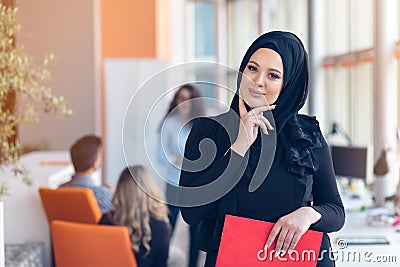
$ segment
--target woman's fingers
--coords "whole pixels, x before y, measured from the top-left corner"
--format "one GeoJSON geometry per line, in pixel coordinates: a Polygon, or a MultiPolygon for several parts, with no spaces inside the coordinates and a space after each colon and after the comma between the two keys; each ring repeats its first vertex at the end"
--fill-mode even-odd
{"type": "Polygon", "coordinates": [[[272,110],[277,106],[275,105],[266,105],[254,108],[248,112],[245,106],[243,98],[242,99],[239,95],[239,114],[241,117],[247,113],[252,113],[250,112],[258,113],[263,112],[268,110],[272,110]]]}
{"type": "Polygon", "coordinates": [[[261,120],[260,119],[259,124],[260,128],[262,129],[263,133],[268,135],[269,134],[267,128],[266,123],[261,120]]]}
{"type": "Polygon", "coordinates": [[[235,150],[237,152],[241,155],[247,151],[248,147],[252,145],[256,138],[258,133],[258,128],[260,127],[264,134],[268,134],[268,130],[274,130],[270,122],[263,116],[263,112],[265,111],[274,109],[276,107],[274,105],[270,106],[261,106],[248,111],[246,109],[244,101],[240,96],[238,100],[239,107],[239,111],[241,120],[241,127],[240,125],[238,136],[234,144],[235,150]]]}
{"type": "Polygon", "coordinates": [[[257,126],[260,126],[265,134],[268,134],[268,130],[274,130],[274,129],[270,122],[261,114],[257,114],[253,113],[254,114],[247,114],[245,120],[249,123],[254,123],[254,118],[256,121],[257,126]]]}
{"type": "Polygon", "coordinates": [[[253,109],[249,111],[247,111],[245,106],[244,101],[240,96],[239,99],[239,110],[240,116],[241,118],[248,117],[255,117],[258,119],[256,120],[261,120],[262,122],[258,121],[257,123],[262,129],[265,134],[269,134],[268,133],[267,129],[271,130],[275,130],[274,129],[269,121],[263,116],[263,112],[268,110],[272,110],[274,109],[276,105],[267,105],[258,107],[253,109]]]}
{"type": "Polygon", "coordinates": [[[296,234],[296,232],[292,231],[288,231],[287,235],[286,235],[285,239],[281,248],[281,251],[285,252],[289,252],[287,251],[289,250],[292,243],[294,239],[294,237],[296,234]]]}
{"type": "Polygon", "coordinates": [[[278,253],[277,256],[281,252],[289,252],[295,248],[302,235],[305,233],[312,223],[316,222],[321,216],[315,216],[311,221],[303,219],[308,217],[312,217],[314,210],[310,207],[300,207],[300,208],[280,218],[275,224],[270,233],[266,242],[266,246],[269,248],[276,238],[277,241],[275,249],[278,253]]]}
{"type": "Polygon", "coordinates": [[[253,109],[248,112],[250,112],[253,111],[251,112],[258,113],[262,113],[262,112],[275,109],[276,105],[264,105],[266,106],[261,106],[253,109]]]}
{"type": "Polygon", "coordinates": [[[253,130],[253,139],[254,141],[258,133],[258,126],[255,127],[254,126],[252,132],[253,130]]]}
{"type": "Polygon", "coordinates": [[[295,247],[300,239],[301,235],[300,233],[295,233],[290,244],[288,251],[294,250],[295,247]]]}
{"type": "Polygon", "coordinates": [[[268,133],[268,129],[267,129],[268,127],[266,123],[267,122],[268,122],[264,117],[258,118],[260,117],[256,117],[258,124],[264,133],[264,134],[268,134],[266,135],[270,134],[268,133]]]}
{"type": "Polygon", "coordinates": [[[277,254],[281,252],[284,245],[286,241],[288,233],[289,233],[288,229],[283,228],[282,227],[278,237],[275,249],[277,254]]]}
{"type": "Polygon", "coordinates": [[[289,251],[294,249],[295,246],[299,240],[302,234],[299,232],[297,232],[290,228],[286,227],[282,227],[281,224],[278,223],[277,222],[271,231],[266,243],[265,247],[270,247],[276,238],[277,239],[275,248],[275,252],[276,256],[281,255],[281,256],[285,253],[289,251]]]}
{"type": "Polygon", "coordinates": [[[264,122],[264,123],[269,130],[274,130],[274,129],[270,122],[261,114],[262,115],[258,114],[260,115],[256,115],[256,118],[264,122]]]}
{"type": "Polygon", "coordinates": [[[281,230],[281,227],[279,223],[277,222],[273,227],[270,233],[266,242],[266,247],[270,247],[271,246],[273,242],[276,238],[281,230]]]}
{"type": "MultiPolygon", "coordinates": [[[[267,126],[263,119],[255,116],[249,118],[247,118],[246,122],[250,125],[251,125],[252,128],[256,128],[256,130],[257,130],[259,126],[263,131],[266,134],[268,134],[267,126]]],[[[255,138],[257,134],[257,131],[255,133],[255,138]]]]}

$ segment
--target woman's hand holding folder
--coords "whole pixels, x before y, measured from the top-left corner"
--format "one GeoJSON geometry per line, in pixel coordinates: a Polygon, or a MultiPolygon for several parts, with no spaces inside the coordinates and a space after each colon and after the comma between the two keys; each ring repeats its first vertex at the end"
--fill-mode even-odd
{"type": "Polygon", "coordinates": [[[293,212],[286,215],[282,217],[277,221],[272,229],[266,242],[266,248],[270,247],[274,240],[277,238],[277,242],[275,250],[279,253],[285,254],[285,252],[293,250],[303,234],[308,230],[310,226],[320,220],[321,216],[317,211],[310,207],[301,207],[293,212]]]}

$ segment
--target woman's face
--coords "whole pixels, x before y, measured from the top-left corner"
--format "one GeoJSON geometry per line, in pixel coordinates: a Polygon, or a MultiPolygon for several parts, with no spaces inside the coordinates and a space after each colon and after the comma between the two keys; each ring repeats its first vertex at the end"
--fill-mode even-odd
{"type": "Polygon", "coordinates": [[[191,101],[187,101],[191,99],[191,94],[189,90],[184,88],[185,89],[180,90],[176,99],[176,103],[178,111],[181,114],[190,114],[191,110],[191,101]]]}
{"type": "Polygon", "coordinates": [[[249,106],[254,108],[264,105],[271,105],[277,100],[283,86],[283,64],[280,55],[272,49],[264,48],[260,48],[251,56],[243,72],[243,75],[240,86],[240,94],[249,106]]]}

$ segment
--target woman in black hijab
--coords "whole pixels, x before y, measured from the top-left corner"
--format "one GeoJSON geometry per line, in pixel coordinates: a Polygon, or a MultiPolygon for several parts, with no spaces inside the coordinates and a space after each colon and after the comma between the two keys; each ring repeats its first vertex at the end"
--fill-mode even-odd
{"type": "Polygon", "coordinates": [[[326,233],[339,230],[343,226],[345,215],[341,199],[337,189],[333,168],[328,146],[321,133],[318,122],[314,117],[297,114],[305,103],[308,92],[308,56],[299,38],[290,32],[273,31],[262,35],[251,44],[241,63],[237,83],[237,92],[232,101],[230,111],[215,117],[203,118],[196,121],[186,142],[185,157],[180,177],[182,212],[184,220],[191,225],[200,223],[200,237],[197,243],[199,248],[207,252],[206,266],[214,266],[216,259],[225,215],[229,214],[261,220],[276,222],[266,242],[267,247],[277,240],[276,250],[287,251],[294,248],[301,236],[308,229],[324,232],[320,255],[325,255],[318,261],[318,266],[335,266],[329,254],[330,240],[326,233]]]}

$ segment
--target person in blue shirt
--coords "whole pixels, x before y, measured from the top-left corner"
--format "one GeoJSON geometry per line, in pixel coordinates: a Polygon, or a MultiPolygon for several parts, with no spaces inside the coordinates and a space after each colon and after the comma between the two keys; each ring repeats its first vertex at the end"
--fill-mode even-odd
{"type": "Polygon", "coordinates": [[[85,135],[77,140],[70,148],[70,155],[75,171],[75,172],[70,181],[60,186],[61,187],[77,187],[88,188],[93,191],[101,212],[103,214],[110,210],[112,207],[111,201],[113,188],[106,184],[98,186],[96,185],[92,176],[97,169],[101,167],[101,155],[102,143],[100,137],[93,135],[85,135]]]}

